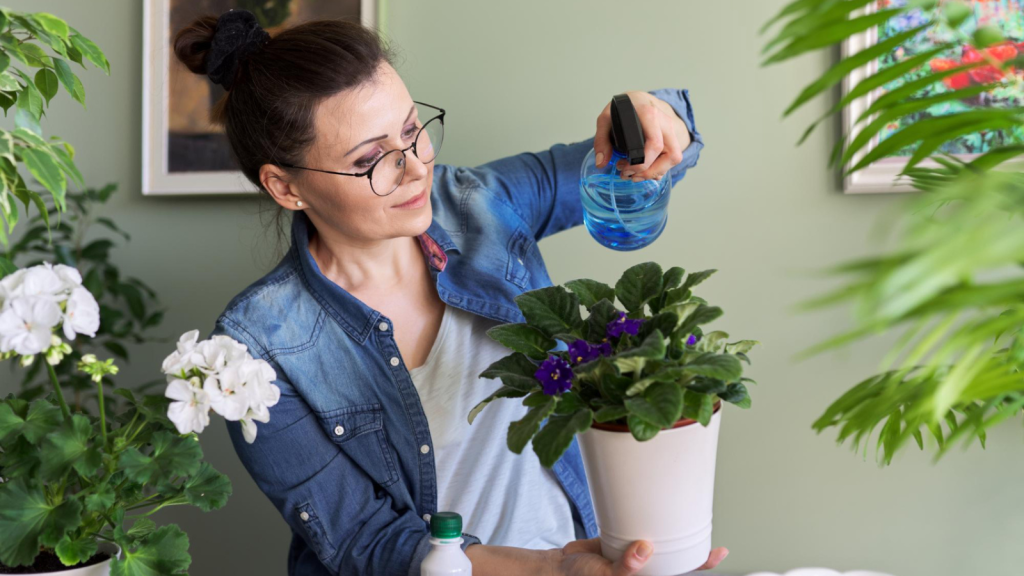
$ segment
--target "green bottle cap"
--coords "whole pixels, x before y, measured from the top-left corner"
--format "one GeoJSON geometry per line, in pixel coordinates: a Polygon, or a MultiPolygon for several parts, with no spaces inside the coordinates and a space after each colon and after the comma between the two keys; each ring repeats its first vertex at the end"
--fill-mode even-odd
{"type": "Polygon", "coordinates": [[[431,536],[440,539],[453,539],[461,537],[462,529],[462,518],[458,513],[452,512],[439,512],[431,516],[430,523],[431,536]]]}

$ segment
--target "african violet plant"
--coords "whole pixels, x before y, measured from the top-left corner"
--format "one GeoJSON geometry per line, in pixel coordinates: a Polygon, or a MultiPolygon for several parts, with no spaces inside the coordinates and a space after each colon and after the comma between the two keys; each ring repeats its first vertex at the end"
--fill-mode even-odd
{"type": "Polygon", "coordinates": [[[704,332],[702,327],[722,315],[721,309],[692,294],[692,289],[710,276],[715,270],[687,273],[677,266],[664,272],[657,263],[649,262],[630,267],[613,287],[591,279],[580,279],[523,293],[515,301],[527,322],[498,325],[487,332],[490,337],[514,352],[490,365],[479,377],[500,379],[503,386],[469,412],[470,424],[491,401],[501,398],[523,398],[528,410],[524,418],[510,425],[507,440],[510,450],[520,454],[530,440],[543,466],[552,467],[570,445],[575,434],[588,430],[594,422],[624,424],[638,441],[647,441],[685,417],[708,426],[719,398],[745,409],[752,405],[745,383],[754,381],[742,376],[742,361],[751,362],[746,354],[757,342],[749,339],[728,343],[729,334],[719,331],[704,332]],[[566,349],[558,351],[556,340],[565,343],[566,349]],[[589,311],[585,319],[581,314],[580,305],[589,311]],[[626,310],[616,308],[616,298],[626,310]]]}
{"type": "Polygon", "coordinates": [[[269,409],[280,397],[273,368],[265,360],[252,358],[245,346],[222,334],[200,342],[197,329],[185,333],[161,366],[167,382],[164,394],[138,397],[128,389],[116,389],[112,396],[122,400],[120,408],[109,404],[103,391],[118,370],[111,359],[103,361],[91,353],[75,359],[69,342],[96,335],[100,328],[100,308],[76,267],[47,263],[13,271],[0,267],[0,361],[13,360],[24,366],[43,363],[53,389],[46,397],[32,401],[10,395],[0,401],[0,567],[32,566],[43,555],[55,555],[66,567],[91,562],[101,540],[119,545],[122,555],[109,563],[112,576],[133,576],[183,573],[190,564],[188,536],[176,525],[157,526],[150,517],[165,506],[193,505],[206,512],[223,506],[231,492],[230,480],[204,461],[197,435],[210,423],[210,409],[229,420],[240,421],[246,442],[256,441],[256,421],[269,422],[269,409]],[[71,361],[97,388],[97,414],[76,411],[66,402],[56,367],[71,361]]]}

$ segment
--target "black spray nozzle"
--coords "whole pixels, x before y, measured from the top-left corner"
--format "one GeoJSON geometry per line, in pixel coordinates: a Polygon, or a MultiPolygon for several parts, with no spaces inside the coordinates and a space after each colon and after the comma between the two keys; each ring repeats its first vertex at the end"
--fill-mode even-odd
{"type": "Polygon", "coordinates": [[[628,159],[629,165],[643,164],[645,143],[641,123],[628,95],[624,94],[618,94],[611,100],[612,140],[613,148],[628,159]]]}

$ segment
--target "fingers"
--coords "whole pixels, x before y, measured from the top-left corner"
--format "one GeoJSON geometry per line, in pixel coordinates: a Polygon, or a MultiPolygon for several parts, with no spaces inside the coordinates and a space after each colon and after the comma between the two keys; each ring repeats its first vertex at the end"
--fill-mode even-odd
{"type": "Polygon", "coordinates": [[[636,182],[649,179],[660,180],[674,166],[682,161],[682,152],[672,121],[665,113],[655,106],[643,106],[644,113],[641,118],[645,136],[645,162],[641,165],[628,166],[623,160],[621,169],[625,178],[630,178],[636,182]]]}
{"type": "Polygon", "coordinates": [[[696,570],[706,570],[715,568],[729,553],[728,549],[721,547],[712,550],[706,563],[696,570]]]}
{"type": "Polygon", "coordinates": [[[613,576],[629,576],[637,573],[646,563],[653,552],[653,545],[647,541],[641,540],[633,543],[627,547],[619,559],[614,562],[612,569],[613,576]]]}
{"type": "Polygon", "coordinates": [[[594,147],[596,159],[596,168],[602,168],[612,156],[612,145],[610,132],[612,127],[610,102],[598,116],[597,123],[597,130],[594,141],[594,147]]]}
{"type": "Polygon", "coordinates": [[[579,553],[601,554],[601,547],[599,538],[593,538],[589,539],[586,539],[571,541],[563,548],[563,554],[567,555],[579,553]]]}

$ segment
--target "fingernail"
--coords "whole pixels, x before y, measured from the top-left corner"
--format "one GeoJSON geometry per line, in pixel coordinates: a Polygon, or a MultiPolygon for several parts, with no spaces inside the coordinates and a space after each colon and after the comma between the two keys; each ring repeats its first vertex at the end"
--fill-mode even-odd
{"type": "Polygon", "coordinates": [[[604,153],[598,153],[596,156],[596,166],[599,167],[602,165],[604,157],[604,153]]]}
{"type": "Polygon", "coordinates": [[[646,559],[650,556],[652,552],[652,548],[649,544],[645,543],[641,543],[638,547],[636,552],[637,556],[641,559],[646,559]]]}
{"type": "Polygon", "coordinates": [[[624,178],[631,178],[634,174],[634,172],[631,171],[623,173],[624,178]]]}

